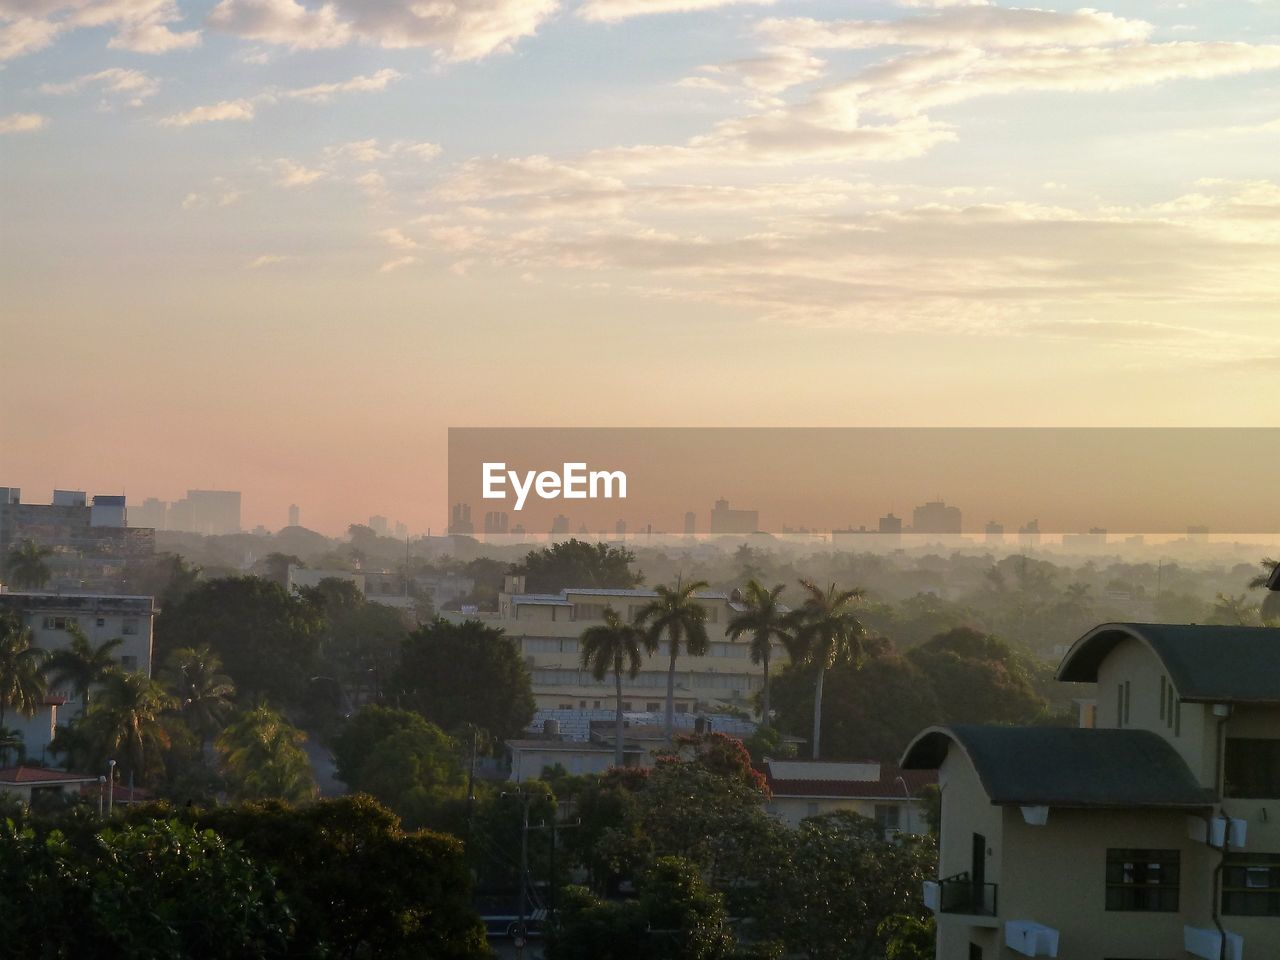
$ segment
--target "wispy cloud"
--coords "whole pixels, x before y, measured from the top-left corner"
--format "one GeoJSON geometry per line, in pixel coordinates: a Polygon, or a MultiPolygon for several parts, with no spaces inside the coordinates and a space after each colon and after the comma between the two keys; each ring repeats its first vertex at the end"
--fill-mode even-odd
{"type": "Polygon", "coordinates": [[[419,262],[417,257],[410,255],[406,255],[384,262],[379,268],[378,273],[389,273],[419,262]]]}
{"type": "Polygon", "coordinates": [[[278,265],[298,260],[296,256],[288,255],[268,254],[264,254],[255,258],[246,264],[246,269],[256,270],[271,266],[278,265]]]}
{"type": "Polygon", "coordinates": [[[198,107],[159,120],[162,125],[181,126],[227,120],[253,120],[257,107],[292,100],[320,104],[330,102],[337,94],[352,93],[379,92],[404,75],[393,69],[382,69],[371,75],[359,75],[346,80],[297,88],[272,88],[250,98],[241,98],[198,107]]]}
{"type": "Polygon", "coordinates": [[[586,0],[578,8],[578,15],[587,20],[601,22],[615,22],[641,16],[661,14],[700,12],[730,6],[757,6],[772,5],[777,0],[586,0]]]}
{"type": "Polygon", "coordinates": [[[35,131],[41,129],[47,125],[49,121],[46,116],[36,113],[14,113],[0,117],[0,134],[10,134],[35,131]]]}
{"type": "Polygon", "coordinates": [[[531,35],[560,9],[559,0],[470,0],[464,3],[420,3],[415,0],[385,0],[376,4],[355,0],[331,0],[318,8],[309,8],[293,0],[220,0],[207,17],[209,27],[255,41],[304,49],[337,47],[358,41],[390,48],[428,48],[447,61],[468,61],[511,50],[516,42],[531,35]]]}
{"type": "Polygon", "coordinates": [[[97,91],[105,97],[116,97],[126,100],[131,106],[141,106],[144,101],[158,93],[160,85],[158,80],[142,71],[117,67],[83,75],[61,83],[48,83],[40,85],[40,92],[51,95],[74,95],[89,89],[97,91]]]}
{"type": "Polygon", "coordinates": [[[281,186],[292,189],[311,185],[327,177],[328,173],[324,170],[308,168],[288,159],[282,158],[275,161],[277,173],[276,183],[281,186]]]}
{"type": "Polygon", "coordinates": [[[199,30],[176,30],[172,27],[184,18],[175,0],[7,0],[0,7],[0,20],[8,20],[0,29],[0,60],[30,54],[47,47],[61,34],[87,28],[110,27],[115,31],[108,42],[110,48],[140,53],[157,54],[199,46],[201,39],[199,30]]]}

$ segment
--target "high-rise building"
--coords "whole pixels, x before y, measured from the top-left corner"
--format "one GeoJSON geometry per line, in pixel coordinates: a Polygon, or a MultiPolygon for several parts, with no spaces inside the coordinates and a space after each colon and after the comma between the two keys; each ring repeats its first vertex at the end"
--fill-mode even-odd
{"type": "Polygon", "coordinates": [[[715,534],[754,534],[759,528],[758,510],[731,509],[728,501],[722,498],[716,501],[710,515],[710,533],[715,534]]]}
{"type": "Polygon", "coordinates": [[[378,536],[388,536],[390,530],[389,521],[387,517],[380,515],[374,515],[369,518],[368,525],[378,536]]]}
{"type": "Polygon", "coordinates": [[[128,507],[128,517],[131,526],[140,527],[147,527],[157,530],[167,529],[169,504],[155,497],[145,498],[141,504],[134,504],[128,507]]]}
{"type": "Polygon", "coordinates": [[[300,526],[300,507],[296,504],[290,504],[288,511],[288,526],[293,527],[300,526]]]}
{"type": "Polygon", "coordinates": [[[615,524],[615,534],[620,538],[625,538],[627,530],[627,522],[623,519],[618,519],[615,524]]]}
{"type": "Polygon", "coordinates": [[[485,513],[483,530],[486,535],[504,535],[508,533],[509,529],[509,515],[504,511],[490,511],[485,513]]]}
{"type": "Polygon", "coordinates": [[[570,530],[570,522],[568,517],[562,514],[558,514],[553,519],[552,526],[550,532],[552,534],[567,534],[570,530]]]}
{"type": "Polygon", "coordinates": [[[692,511],[687,511],[684,516],[684,534],[691,536],[696,533],[696,513],[692,511]]]}
{"type": "Polygon", "coordinates": [[[947,535],[957,535],[961,533],[961,511],[956,507],[947,505],[942,499],[929,501],[913,510],[912,532],[916,534],[947,535]]]}
{"type": "Polygon", "coordinates": [[[1032,519],[1018,529],[1019,545],[1032,547],[1040,545],[1041,535],[1038,519],[1032,519]]]}
{"type": "Polygon", "coordinates": [[[448,530],[449,534],[470,535],[474,533],[474,526],[471,519],[471,506],[466,503],[456,503],[451,510],[451,520],[448,530]]]}
{"type": "Polygon", "coordinates": [[[205,490],[188,490],[185,498],[170,504],[167,510],[167,529],[209,535],[225,535],[241,532],[241,493],[237,491],[205,490]]]}
{"type": "Polygon", "coordinates": [[[985,539],[988,544],[1000,544],[1004,542],[1004,526],[996,521],[992,520],[987,522],[984,528],[985,539]]]}
{"type": "Polygon", "coordinates": [[[903,520],[890,512],[886,516],[879,518],[878,525],[878,532],[884,534],[901,535],[903,527],[903,520]]]}

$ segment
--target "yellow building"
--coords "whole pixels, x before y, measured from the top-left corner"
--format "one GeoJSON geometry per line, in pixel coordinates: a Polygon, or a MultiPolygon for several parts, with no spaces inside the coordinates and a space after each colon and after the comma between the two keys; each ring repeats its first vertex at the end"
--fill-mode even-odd
{"type": "MultiPolygon", "coordinates": [[[[605,608],[611,607],[628,620],[657,595],[653,590],[572,588],[553,594],[523,593],[523,577],[508,576],[496,613],[442,614],[453,620],[475,619],[501,629],[518,643],[531,673],[533,691],[538,709],[614,709],[616,697],[613,675],[597,682],[580,664],[579,637],[585,629],[602,623],[605,608]]],[[[694,657],[682,652],[677,661],[675,708],[676,712],[714,711],[728,707],[752,711],[751,698],[762,688],[763,668],[751,662],[748,640],[731,641],[725,632],[732,616],[745,608],[735,597],[720,591],[702,591],[696,597],[706,609],[710,644],[706,655],[694,657]]],[[[665,641],[652,656],[647,657],[637,678],[624,678],[622,709],[629,712],[659,712],[665,709],[668,657],[665,641]]],[[[770,670],[778,671],[788,660],[785,648],[775,643],[770,670]]]]}
{"type": "Polygon", "coordinates": [[[1098,709],[1084,713],[1094,728],[952,726],[927,729],[906,749],[905,768],[938,768],[942,800],[939,880],[925,884],[925,899],[938,919],[937,960],[986,960],[1026,956],[1086,960],[1186,960],[1270,960],[1280,953],[1280,629],[1124,623],[1099,626],[1072,645],[1057,673],[1062,681],[1096,684],[1098,709]]]}

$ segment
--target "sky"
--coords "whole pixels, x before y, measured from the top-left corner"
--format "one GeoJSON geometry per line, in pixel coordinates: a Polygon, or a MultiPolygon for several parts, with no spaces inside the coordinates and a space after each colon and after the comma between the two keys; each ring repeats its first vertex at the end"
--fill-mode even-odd
{"type": "Polygon", "coordinates": [[[1100,0],[1098,9],[928,0],[756,0],[330,0],[0,0],[0,481],[39,503],[56,486],[176,500],[189,488],[242,489],[245,524],[279,528],[296,502],[304,525],[332,533],[376,513],[437,533],[446,521],[446,437],[450,426],[1280,426],[1280,3],[1275,0],[1100,0]]]}

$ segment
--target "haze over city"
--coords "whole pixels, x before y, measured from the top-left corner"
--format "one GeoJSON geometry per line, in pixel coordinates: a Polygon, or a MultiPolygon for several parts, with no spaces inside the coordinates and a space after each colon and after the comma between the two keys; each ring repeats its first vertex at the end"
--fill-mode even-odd
{"type": "Polygon", "coordinates": [[[248,0],[201,3],[0,2],[5,63],[0,128],[5,345],[0,362],[0,476],[43,499],[55,486],[176,499],[192,486],[246,490],[245,523],[278,527],[290,503],[305,503],[307,523],[332,532],[371,512],[401,518],[416,530],[444,522],[446,427],[464,425],[1274,425],[1277,371],[1273,308],[1280,290],[1280,192],[1273,165],[1280,139],[1280,17],[1275,3],[1108,2],[1096,10],[961,3],[717,3],[712,0],[491,0],[451,8],[248,0]]]}

